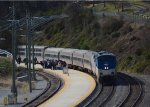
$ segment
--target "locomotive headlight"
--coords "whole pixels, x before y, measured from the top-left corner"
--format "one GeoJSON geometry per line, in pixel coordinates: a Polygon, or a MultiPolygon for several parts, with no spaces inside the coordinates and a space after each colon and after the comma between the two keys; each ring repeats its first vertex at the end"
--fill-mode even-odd
{"type": "Polygon", "coordinates": [[[107,69],[109,69],[108,66],[107,69]]]}
{"type": "Polygon", "coordinates": [[[107,67],[104,68],[107,69],[107,67]]]}

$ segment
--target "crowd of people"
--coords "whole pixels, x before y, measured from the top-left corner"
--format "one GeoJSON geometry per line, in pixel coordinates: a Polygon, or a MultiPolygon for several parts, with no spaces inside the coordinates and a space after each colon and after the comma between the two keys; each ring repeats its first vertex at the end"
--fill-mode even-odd
{"type": "MultiPolygon", "coordinates": [[[[41,61],[41,65],[45,68],[49,68],[55,70],[59,69],[57,70],[63,70],[63,68],[67,67],[67,65],[65,61],[60,60],[46,59],[48,60],[41,61]]],[[[17,62],[19,65],[22,61],[21,57],[19,56],[17,59],[17,62]]],[[[36,56],[34,59],[34,64],[36,64],[38,62],[36,56]]],[[[23,61],[26,65],[27,61],[27,60],[26,57],[23,61]]]]}
{"type": "Polygon", "coordinates": [[[48,59],[46,60],[41,62],[41,65],[45,68],[49,68],[54,70],[58,69],[61,70],[65,67],[67,66],[66,62],[61,60],[56,60],[50,59],[52,60],[48,59]]]}
{"type": "MultiPolygon", "coordinates": [[[[27,59],[26,57],[23,61],[20,56],[16,59],[16,60],[19,65],[22,61],[23,62],[26,64],[27,64],[27,59]]],[[[34,57],[34,64],[37,64],[38,62],[36,57],[34,57]]],[[[31,60],[31,62],[32,62],[32,61],[31,60]]]]}

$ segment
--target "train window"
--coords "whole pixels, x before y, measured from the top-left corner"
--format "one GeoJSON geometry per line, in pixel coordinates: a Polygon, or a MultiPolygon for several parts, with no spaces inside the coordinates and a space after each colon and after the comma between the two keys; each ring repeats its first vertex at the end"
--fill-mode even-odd
{"type": "Polygon", "coordinates": [[[35,51],[37,52],[41,52],[43,50],[39,49],[36,48],[35,51]]]}
{"type": "Polygon", "coordinates": [[[50,53],[50,57],[53,57],[52,53],[51,55],[50,53]]]}
{"type": "Polygon", "coordinates": [[[17,54],[21,55],[25,55],[25,53],[24,52],[20,52],[17,54]]]}
{"type": "Polygon", "coordinates": [[[61,58],[67,59],[71,59],[70,58],[69,56],[61,55],[61,58]]]}
{"type": "Polygon", "coordinates": [[[89,64],[90,62],[91,61],[85,59],[83,60],[84,62],[89,64]]]}
{"type": "Polygon", "coordinates": [[[57,59],[58,55],[53,55],[55,59],[56,57],[57,59]]]}
{"type": "Polygon", "coordinates": [[[18,48],[18,51],[24,51],[26,50],[22,48],[18,48]]]}
{"type": "Polygon", "coordinates": [[[41,53],[35,53],[35,56],[41,56],[41,53]]]}
{"type": "Polygon", "coordinates": [[[74,60],[81,61],[81,58],[73,57],[74,60]]]}
{"type": "Polygon", "coordinates": [[[57,58],[58,56],[58,55],[46,54],[45,53],[45,57],[57,58]]]}
{"type": "Polygon", "coordinates": [[[45,57],[50,57],[50,54],[45,54],[45,57]]]}

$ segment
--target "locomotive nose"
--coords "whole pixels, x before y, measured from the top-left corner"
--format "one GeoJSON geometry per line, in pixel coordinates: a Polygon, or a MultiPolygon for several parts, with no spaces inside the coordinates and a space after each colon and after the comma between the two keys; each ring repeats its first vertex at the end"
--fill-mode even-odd
{"type": "Polygon", "coordinates": [[[109,69],[109,64],[107,63],[104,64],[104,69],[107,70],[105,69],[109,69]]]}
{"type": "Polygon", "coordinates": [[[104,67],[105,70],[110,68],[108,67],[104,67]]]}

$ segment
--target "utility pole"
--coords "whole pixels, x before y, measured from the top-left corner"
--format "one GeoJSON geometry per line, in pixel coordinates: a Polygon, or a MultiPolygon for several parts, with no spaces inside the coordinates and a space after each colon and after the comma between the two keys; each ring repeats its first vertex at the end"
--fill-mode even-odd
{"type": "Polygon", "coordinates": [[[29,86],[30,94],[32,92],[32,88],[31,77],[31,18],[28,12],[27,13],[27,37],[28,45],[27,43],[28,48],[27,46],[28,53],[27,51],[28,55],[28,58],[27,56],[28,62],[28,78],[29,86]]]}
{"type": "MultiPolygon", "coordinates": [[[[32,73],[33,80],[36,80],[36,76],[35,69],[34,64],[35,66],[34,57],[34,38],[33,40],[34,36],[33,38],[34,34],[34,27],[31,31],[31,35],[32,49],[32,71],[33,75],[32,73]]],[[[32,19],[31,20],[31,26],[33,26],[32,19]]]]}
{"type": "MultiPolygon", "coordinates": [[[[25,63],[27,67],[27,71],[28,69],[28,30],[26,26],[26,32],[27,30],[26,35],[26,59],[25,63]]],[[[28,21],[27,23],[28,13],[26,9],[26,25],[29,26],[27,25],[28,21]]]]}
{"type": "Polygon", "coordinates": [[[12,84],[11,91],[13,94],[13,96],[17,98],[17,89],[15,81],[16,77],[16,72],[15,74],[16,67],[15,69],[16,64],[15,66],[16,51],[16,28],[15,15],[15,10],[14,1],[13,3],[13,7],[12,8],[13,14],[12,27],[12,48],[13,60],[12,58],[13,62],[12,60],[13,65],[12,70],[12,84]]]}
{"type": "Polygon", "coordinates": [[[33,72],[33,80],[36,80],[36,76],[35,69],[34,64],[35,66],[34,57],[34,46],[33,33],[32,35],[32,58],[33,70],[32,68],[33,72]]]}

